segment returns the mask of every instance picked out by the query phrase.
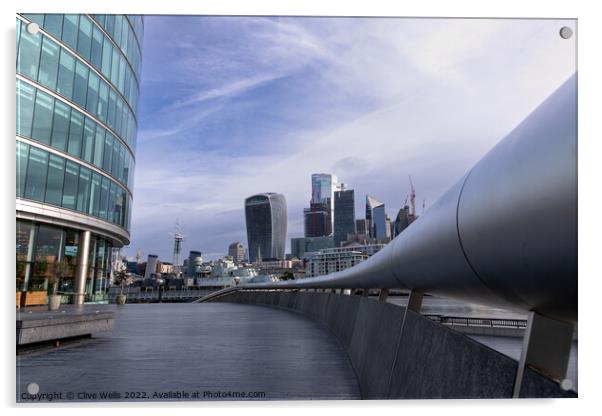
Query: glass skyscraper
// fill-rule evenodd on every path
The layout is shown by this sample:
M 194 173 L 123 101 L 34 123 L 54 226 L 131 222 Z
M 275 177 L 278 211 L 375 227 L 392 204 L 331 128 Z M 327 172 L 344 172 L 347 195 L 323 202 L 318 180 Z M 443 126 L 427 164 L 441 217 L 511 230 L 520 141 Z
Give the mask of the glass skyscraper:
M 334 196 L 334 243 L 335 247 L 340 247 L 341 243 L 347 240 L 347 234 L 356 234 L 355 209 L 355 205 L 354 190 L 343 190 L 335 191 Z
M 61 269 L 59 289 L 64 301 L 76 303 L 104 301 L 108 278 L 111 250 L 130 243 L 130 223 L 137 126 L 136 113 L 140 87 L 141 45 L 144 27 L 143 17 L 136 15 L 40 14 L 17 14 L 16 29 L 17 50 L 16 75 L 16 229 L 17 293 L 22 305 L 28 303 L 26 294 L 47 291 L 49 277 Z
M 287 228 L 287 213 L 286 200 L 283 195 L 275 193 L 265 193 L 248 197 L 245 201 L 245 213 L 247 232 L 249 256 L 250 262 L 255 262 L 261 259 L 284 259 Z

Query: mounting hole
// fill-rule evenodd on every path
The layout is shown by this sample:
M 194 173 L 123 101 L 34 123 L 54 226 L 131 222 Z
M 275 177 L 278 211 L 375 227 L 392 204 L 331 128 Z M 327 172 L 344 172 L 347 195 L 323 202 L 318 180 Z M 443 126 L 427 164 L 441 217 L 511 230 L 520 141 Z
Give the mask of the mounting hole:
M 34 35 L 38 33 L 40 28 L 38 24 L 34 22 L 30 22 L 32 23 L 27 24 L 26 29 L 28 33 Z
M 567 26 L 565 26 L 560 29 L 559 33 L 562 39 L 569 39 L 573 34 L 573 30 L 569 27 Z
M 567 391 L 571 390 L 573 386 L 573 382 L 569 379 L 563 379 L 560 384 L 561 389 L 565 391 Z
M 38 393 L 39 391 L 39 385 L 36 383 L 31 383 L 27 385 L 27 392 L 32 395 L 34 395 Z

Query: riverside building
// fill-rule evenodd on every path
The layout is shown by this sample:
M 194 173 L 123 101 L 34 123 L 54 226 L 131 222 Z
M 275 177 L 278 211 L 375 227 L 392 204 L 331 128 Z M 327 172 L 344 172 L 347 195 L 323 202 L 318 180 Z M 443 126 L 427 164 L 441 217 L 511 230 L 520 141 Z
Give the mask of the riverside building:
M 136 113 L 140 86 L 141 44 L 144 27 L 143 17 L 134 15 L 73 14 L 17 14 L 16 111 L 16 240 L 17 298 L 20 305 L 45 302 L 49 278 L 59 275 L 59 290 L 64 302 L 77 303 L 106 301 L 111 250 L 129 244 L 137 124 Z

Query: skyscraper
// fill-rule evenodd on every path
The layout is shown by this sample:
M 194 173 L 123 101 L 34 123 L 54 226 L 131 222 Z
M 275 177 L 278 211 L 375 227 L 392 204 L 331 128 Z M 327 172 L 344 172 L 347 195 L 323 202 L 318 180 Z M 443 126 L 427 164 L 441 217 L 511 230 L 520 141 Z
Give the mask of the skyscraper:
M 380 201 L 368 195 L 366 197 L 366 208 L 365 212 L 366 226 L 366 234 L 370 237 L 375 238 L 375 231 L 373 213 L 374 209 L 384 204 Z M 383 210 L 384 213 L 384 207 Z M 384 222 L 384 216 L 383 219 Z
M 238 264 L 243 262 L 245 255 L 245 250 L 243 245 L 239 242 L 234 242 L 229 245 L 228 251 L 228 255 L 232 257 L 235 264 Z
M 373 208 L 372 212 L 372 216 L 373 228 L 374 232 L 373 237 L 381 241 L 385 241 L 387 238 L 387 219 L 385 211 L 385 205 L 381 203 L 381 204 Z
M 111 250 L 129 244 L 130 215 L 137 127 L 136 113 L 140 82 L 141 44 L 144 27 L 143 17 L 134 15 L 74 14 L 24 14 L 17 16 L 16 115 L 16 196 L 17 290 L 21 295 L 21 304 L 27 303 L 26 294 L 34 291 L 45 292 L 58 263 L 67 265 L 67 272 L 59 282 L 60 292 L 73 293 L 71 301 L 77 303 L 103 301 L 106 296 Z
M 286 200 L 283 195 L 275 193 L 265 193 L 251 196 L 245 200 L 245 213 L 247 232 L 249 255 L 249 260 L 254 263 L 259 256 L 264 260 L 269 258 L 280 259 L 284 259 L 287 228 L 287 215 Z
M 334 196 L 334 241 L 335 247 L 340 247 L 341 243 L 347 239 L 347 235 L 356 233 L 355 210 L 354 190 L 341 190 L 335 191 Z

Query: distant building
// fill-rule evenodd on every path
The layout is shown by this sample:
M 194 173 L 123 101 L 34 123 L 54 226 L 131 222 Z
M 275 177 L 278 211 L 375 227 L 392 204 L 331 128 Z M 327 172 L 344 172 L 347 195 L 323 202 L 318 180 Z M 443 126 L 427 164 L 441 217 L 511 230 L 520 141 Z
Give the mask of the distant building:
M 318 204 L 327 204 L 329 208 L 330 229 L 332 233 L 334 226 L 334 208 L 333 204 L 334 198 L 334 193 L 339 187 L 338 179 L 335 175 L 323 173 L 317 173 L 311 175 L 312 183 L 312 196 L 311 203 Z
M 285 243 L 287 228 L 287 215 L 286 200 L 283 195 L 275 193 L 265 193 L 251 196 L 245 200 L 245 213 L 247 232 L 249 255 L 249 260 L 254 263 L 258 257 L 269 258 L 284 259 L 285 249 Z
M 382 205 L 384 206 L 384 203 L 371 196 L 367 195 L 366 198 L 365 219 L 366 224 L 366 234 L 370 237 L 375 237 L 374 221 L 373 218 L 374 214 L 373 213 L 374 209 Z M 384 222 L 384 216 L 383 219 Z
M 373 237 L 384 242 L 387 238 L 387 234 L 391 234 L 387 232 L 387 228 L 385 206 L 382 202 L 381 204 L 377 206 L 372 209 L 373 235 Z
M 352 248 L 332 248 L 321 250 L 312 256 L 306 269 L 306 277 L 314 277 L 337 272 L 354 266 L 365 260 L 369 257 L 367 254 Z
M 334 246 L 338 247 L 347 239 L 347 235 L 356 233 L 355 210 L 355 205 L 354 190 L 351 189 L 347 190 L 343 189 L 334 192 Z
M 194 251 L 194 250 L 189 252 L 189 256 L 186 263 L 187 269 L 187 277 L 196 277 L 197 273 L 198 266 L 203 263 L 202 257 L 202 253 L 199 251 Z
M 309 237 L 301 238 L 291 238 L 291 251 L 292 257 L 299 259 L 304 258 L 306 253 L 311 252 L 315 252 L 327 248 L 334 248 L 334 241 L 333 236 L 324 236 L 320 237 L 308 238 Z
M 245 250 L 243 244 L 239 242 L 234 242 L 229 245 L 228 251 L 228 255 L 231 256 L 235 264 L 239 264 L 243 262 L 245 257 Z
M 332 233 L 331 225 L 330 204 L 329 199 L 327 203 L 311 203 L 309 208 L 304 208 L 304 233 L 305 237 L 316 237 L 327 236 Z
M 395 231 L 394 236 L 399 235 L 410 223 L 409 218 L 410 214 L 408 204 L 398 211 L 398 213 L 394 223 L 394 229 Z
M 162 275 L 173 274 L 175 269 L 173 264 L 168 262 L 159 262 L 159 271 Z
M 356 222 L 356 233 L 359 235 L 369 235 L 368 229 L 366 223 L 366 219 L 357 219 Z
M 153 277 L 152 275 L 157 273 L 158 271 L 158 257 L 157 255 L 149 254 L 147 259 L 144 277 L 145 279 Z

